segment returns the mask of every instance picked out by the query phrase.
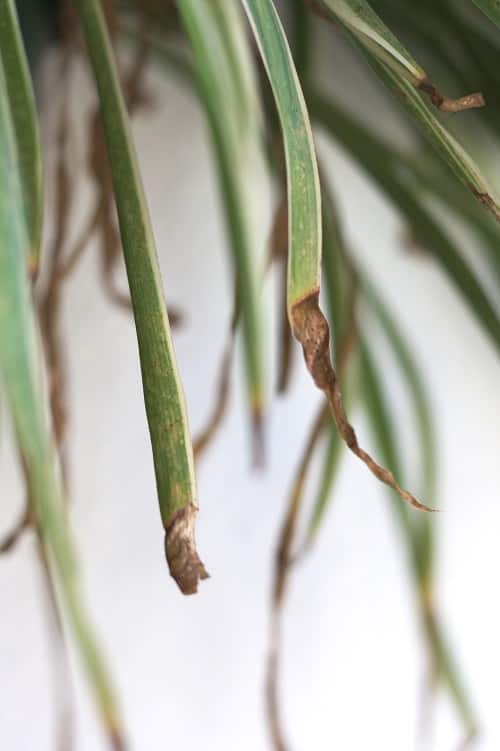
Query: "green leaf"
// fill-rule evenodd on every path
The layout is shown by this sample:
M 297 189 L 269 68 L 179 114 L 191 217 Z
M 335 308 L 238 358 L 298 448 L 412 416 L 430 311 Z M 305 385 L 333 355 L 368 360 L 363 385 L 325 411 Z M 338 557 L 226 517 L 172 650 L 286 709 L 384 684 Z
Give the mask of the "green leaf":
M 386 62 L 390 66 L 400 75 L 405 77 L 417 86 L 426 78 L 426 73 L 394 35 L 386 26 L 365 0 L 320 0 L 326 9 L 330 11 L 336 19 L 344 25 L 371 55 Z
M 42 365 L 42 356 L 25 260 L 29 237 L 22 195 L 20 167 L 17 157 L 13 123 L 10 117 L 8 91 L 2 65 L 0 63 L 0 369 L 27 477 L 27 493 L 33 501 L 36 526 L 67 617 L 106 729 L 115 748 L 122 749 L 121 723 L 113 689 L 86 612 L 80 589 L 75 551 L 68 527 L 58 458 L 48 421 L 49 403 Z
M 450 166 L 479 202 L 485 206 L 500 221 L 500 206 L 496 197 L 473 161 L 463 148 L 441 123 L 422 99 L 419 90 L 429 93 L 433 102 L 441 109 L 452 112 L 485 104 L 479 94 L 471 95 L 458 100 L 450 100 L 440 94 L 429 81 L 424 72 L 418 73 L 418 68 L 410 56 L 382 23 L 364 0 L 321 0 L 336 19 L 342 22 L 355 43 L 365 55 L 368 61 L 380 77 L 397 95 L 398 101 L 402 103 L 438 153 Z
M 486 330 L 496 347 L 500 352 L 500 320 L 495 309 L 472 271 L 449 237 L 427 210 L 415 194 L 395 175 L 391 165 L 392 152 L 381 139 L 376 137 L 355 118 L 351 117 L 330 99 L 311 93 L 308 100 L 313 117 L 347 150 L 385 193 L 406 219 L 415 239 L 419 245 L 433 255 L 460 292 L 471 310 Z
M 78 0 L 76 4 L 89 51 L 99 96 L 107 150 L 111 171 L 138 340 L 145 402 L 152 445 L 161 514 L 165 531 L 165 549 L 171 573 L 185 595 L 196 592 L 199 579 L 208 577 L 195 549 L 194 524 L 198 508 L 195 483 L 193 455 L 182 388 L 178 374 L 151 224 L 126 111 L 104 18 L 98 0 Z
M 477 726 L 474 713 L 446 640 L 443 628 L 437 615 L 433 598 L 433 588 L 430 550 L 425 550 L 425 559 L 419 545 L 420 541 L 419 530 L 410 515 L 410 510 L 399 503 L 393 503 L 394 511 L 400 523 L 413 567 L 413 575 L 416 584 L 419 609 L 426 638 L 436 675 L 445 682 L 459 712 L 467 732 L 468 738 L 475 735 Z M 366 344 L 362 342 L 361 351 L 363 382 L 363 398 L 374 435 L 384 460 L 402 472 L 401 463 L 391 415 L 382 384 L 382 380 Z
M 255 428 L 259 428 L 264 409 L 265 397 L 264 359 L 262 342 L 261 301 L 260 283 L 264 254 L 264 236 L 254 209 L 254 195 L 255 185 L 251 177 L 262 158 L 262 144 L 261 122 L 252 57 L 247 41 L 240 11 L 234 0 L 180 0 L 178 4 L 182 22 L 190 40 L 194 58 L 194 71 L 198 84 L 198 89 L 211 131 L 237 284 L 237 294 L 240 304 L 245 352 L 248 397 Z
M 402 332 L 396 322 L 396 316 L 390 311 L 373 285 L 365 276 L 363 282 L 363 292 L 371 312 L 375 317 L 382 329 L 395 358 L 411 399 L 419 436 L 420 456 L 420 472 L 424 485 L 422 492 L 426 497 L 433 498 L 436 490 L 437 458 L 436 460 L 437 449 L 433 427 L 432 409 L 420 370 Z M 421 519 L 430 519 L 424 515 Z
M 354 453 L 380 481 L 394 488 L 405 502 L 422 510 L 430 510 L 397 484 L 391 472 L 382 467 L 359 446 L 353 427 L 349 423 L 343 404 L 337 376 L 332 366 L 329 349 L 330 333 L 328 323 L 319 306 L 321 263 L 321 201 L 318 171 L 309 118 L 303 96 L 284 31 L 271 0 L 243 0 L 272 88 L 281 123 L 287 167 L 289 233 L 288 280 L 288 314 L 294 336 L 302 346 L 306 363 L 316 385 L 324 392 L 337 428 L 344 441 Z
M 43 202 L 42 187 L 42 165 L 37 117 L 33 89 L 18 22 L 17 14 L 14 0 L 0 0 L 0 58 L 4 70 L 10 114 L 14 127 L 15 149 L 15 158 L 18 163 L 22 189 L 22 196 L 29 241 L 28 248 L 28 267 L 32 276 L 38 271 L 41 239 Z
M 304 99 L 285 34 L 272 0 L 242 0 L 254 32 L 272 88 L 281 123 L 287 166 L 289 217 L 288 311 L 291 320 L 293 305 L 318 292 L 320 284 L 321 264 L 321 199 L 317 165 L 309 119 Z

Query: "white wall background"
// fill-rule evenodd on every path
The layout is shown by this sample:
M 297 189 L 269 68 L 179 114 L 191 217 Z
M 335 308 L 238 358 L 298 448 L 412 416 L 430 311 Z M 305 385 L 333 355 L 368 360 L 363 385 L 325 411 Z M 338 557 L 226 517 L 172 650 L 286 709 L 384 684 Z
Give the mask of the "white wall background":
M 134 329 L 128 317 L 108 305 L 96 283 L 96 249 L 90 248 L 66 295 L 65 319 L 72 406 L 71 465 L 74 491 L 72 521 L 77 536 L 89 602 L 118 685 L 133 750 L 259 751 L 268 747 L 262 701 L 272 554 L 291 478 L 319 398 L 298 360 L 291 394 L 272 404 L 268 428 L 268 466 L 264 474 L 251 473 L 240 375 L 233 386 L 233 409 L 212 449 L 199 468 L 199 547 L 212 577 L 194 598 L 182 599 L 166 570 L 141 390 Z M 433 263 L 401 251 L 402 225 L 393 211 L 342 153 L 317 139 L 325 150 L 355 251 L 383 288 L 411 337 L 433 395 L 441 461 L 441 523 L 440 590 L 444 616 L 484 731 L 477 748 L 488 751 L 500 748 L 498 697 L 500 610 L 498 603 L 500 463 L 498 457 L 500 424 L 499 363 L 488 341 Z M 355 459 L 345 456 L 334 502 L 315 551 L 294 576 L 287 607 L 282 700 L 291 748 L 301 751 L 380 749 L 398 751 L 414 748 L 418 702 L 424 663 L 403 552 L 384 492 Z M 157 112 L 135 128 L 169 300 L 186 311 L 188 322 L 174 337 L 194 432 L 203 424 L 212 402 L 216 374 L 230 316 L 231 294 L 223 229 L 205 126 L 196 102 L 173 81 L 151 78 Z M 6 751 L 52 751 L 54 723 L 51 672 L 44 607 L 32 538 L 26 536 L 16 553 L 0 561 L 0 748 Z M 105 747 L 83 679 L 76 680 L 78 751 L 102 751 Z M 11 452 L 2 441 L 0 529 L 7 530 L 22 504 Z M 439 703 L 436 749 L 443 751 L 459 746 L 459 726 L 447 700 Z M 72 89 L 76 122 L 89 97 L 81 72 Z M 373 95 L 353 69 L 353 90 L 365 100 Z M 366 426 L 359 416 L 356 421 L 363 444 L 372 446 Z M 389 113 L 383 117 L 384 130 L 398 138 Z M 83 186 L 79 222 L 85 214 L 88 186 Z M 400 416 L 411 448 L 411 426 Z M 80 167 L 85 155 L 81 148 L 74 153 Z M 263 201 L 263 217 L 269 214 L 269 199 Z M 275 324 L 268 323 L 271 349 Z M 268 283 L 270 303 L 276 290 Z M 387 382 L 396 383 L 389 368 Z

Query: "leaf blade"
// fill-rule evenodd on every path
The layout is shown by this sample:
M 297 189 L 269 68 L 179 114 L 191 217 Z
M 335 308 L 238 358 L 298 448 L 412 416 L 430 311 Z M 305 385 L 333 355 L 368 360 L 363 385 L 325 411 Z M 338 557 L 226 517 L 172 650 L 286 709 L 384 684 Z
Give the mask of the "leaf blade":
M 42 228 L 43 199 L 42 178 L 42 164 L 40 142 L 34 94 L 20 30 L 14 0 L 0 0 L 0 56 L 3 66 L 11 116 L 14 128 L 15 144 L 21 182 L 23 202 L 29 239 L 28 254 L 28 267 L 31 274 L 35 275 L 38 270 Z
M 102 10 L 97 0 L 77 0 L 76 4 L 87 44 L 98 90 L 107 149 L 110 164 L 138 340 L 145 404 L 152 446 L 160 510 L 165 531 L 165 549 L 171 574 L 184 594 L 196 593 L 199 580 L 208 576 L 197 554 L 194 539 L 195 518 L 198 509 L 193 454 L 182 387 L 177 368 L 152 229 L 127 115 Z

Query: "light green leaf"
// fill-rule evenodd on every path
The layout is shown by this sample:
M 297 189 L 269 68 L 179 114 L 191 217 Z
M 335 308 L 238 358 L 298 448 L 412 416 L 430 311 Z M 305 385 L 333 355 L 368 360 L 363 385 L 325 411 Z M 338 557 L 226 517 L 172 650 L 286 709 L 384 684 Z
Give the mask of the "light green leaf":
M 80 589 L 75 551 L 68 527 L 58 458 L 49 424 L 49 402 L 43 371 L 42 357 L 25 260 L 29 237 L 22 197 L 20 166 L 17 158 L 13 124 L 10 117 L 8 92 L 3 68 L 0 63 L 0 371 L 14 424 L 27 479 L 27 493 L 33 501 L 36 525 L 63 607 L 71 628 L 104 724 L 114 748 L 123 748 L 121 722 L 113 689 L 88 618 Z
M 265 399 L 261 311 L 262 304 L 260 288 L 261 270 L 263 266 L 265 240 L 261 225 L 256 215 L 254 195 L 255 183 L 253 179 L 262 160 L 262 142 L 261 121 L 253 63 L 240 11 L 234 0 L 179 0 L 179 9 L 184 27 L 190 40 L 194 58 L 194 71 L 198 84 L 198 88 L 211 131 L 237 284 L 237 291 L 241 312 L 245 353 L 248 396 L 254 425 L 258 429 L 263 415 Z

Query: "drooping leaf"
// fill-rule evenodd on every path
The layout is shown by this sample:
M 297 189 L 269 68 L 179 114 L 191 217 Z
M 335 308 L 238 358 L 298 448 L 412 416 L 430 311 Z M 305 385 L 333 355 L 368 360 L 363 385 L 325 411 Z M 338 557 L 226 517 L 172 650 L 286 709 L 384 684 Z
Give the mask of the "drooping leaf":
M 306 363 L 316 385 L 325 393 L 338 430 L 344 441 L 353 453 L 360 458 L 380 481 L 393 487 L 405 502 L 422 510 L 429 510 L 410 493 L 399 486 L 390 471 L 382 467 L 359 446 L 354 430 L 347 419 L 336 374 L 332 366 L 329 349 L 329 325 L 319 306 L 321 263 L 321 201 L 318 171 L 309 118 L 304 99 L 285 34 L 272 0 L 242 0 L 251 24 L 273 92 L 281 124 L 286 159 L 289 226 L 288 287 L 288 314 L 294 336 L 302 346 Z
M 27 480 L 26 492 L 32 500 L 36 527 L 66 615 L 107 732 L 115 749 L 124 749 L 120 717 L 113 688 L 88 617 L 80 588 L 75 550 L 67 524 L 60 468 L 49 421 L 49 404 L 43 369 L 43 362 L 30 287 L 26 270 L 26 254 L 30 241 L 22 195 L 21 171 L 16 152 L 17 145 L 9 109 L 9 97 L 3 67 L 0 63 L 0 371 L 13 420 Z
M 145 403 L 152 445 L 161 515 L 165 531 L 165 549 L 171 573 L 184 594 L 196 593 L 199 579 L 208 577 L 195 548 L 194 525 L 198 508 L 195 481 L 193 455 L 182 388 L 177 369 L 153 235 L 135 150 L 129 130 L 128 119 L 102 10 L 98 0 L 80 0 L 76 3 L 89 52 L 98 91 L 107 150 L 111 171 L 139 347 Z
M 428 92 L 434 104 L 445 111 L 454 112 L 484 104 L 479 94 L 469 95 L 457 100 L 450 100 L 443 96 L 429 80 L 425 73 L 374 12 L 365 0 L 321 0 L 326 8 L 332 13 L 333 17 L 342 23 L 355 43 L 367 57 L 368 61 L 381 78 L 397 95 L 398 101 L 402 103 L 438 153 L 450 166 L 479 202 L 485 206 L 496 218 L 500 220 L 500 206 L 496 197 L 470 156 L 458 142 L 440 122 L 423 99 L 420 92 Z
M 259 432 L 264 410 L 265 394 L 262 336 L 260 280 L 263 263 L 264 237 L 254 210 L 254 195 L 255 182 L 250 178 L 262 157 L 260 115 L 252 59 L 246 38 L 238 5 L 232 0 L 179 0 L 179 11 L 193 50 L 195 74 L 201 99 L 211 131 L 237 286 L 237 294 L 240 306 L 244 341 L 248 398 L 255 429 Z
M 500 350 L 500 319 L 490 300 L 464 258 L 457 250 L 451 239 L 417 197 L 392 170 L 388 168 L 391 163 L 391 150 L 377 137 L 355 118 L 349 115 L 329 98 L 311 92 L 308 100 L 312 115 L 356 160 L 359 164 L 382 189 L 405 218 L 418 244 L 432 254 L 458 289 L 472 312 L 479 320 L 491 338 L 496 347 Z
M 475 735 L 477 727 L 476 718 L 466 691 L 456 668 L 434 601 L 434 587 L 432 565 L 432 551 L 428 549 L 422 558 L 419 529 L 411 515 L 412 511 L 398 503 L 394 503 L 393 508 L 401 526 L 412 568 L 421 620 L 436 676 L 443 680 L 453 699 L 466 729 L 467 740 Z M 382 380 L 367 346 L 364 342 L 361 347 L 362 372 L 363 376 L 363 399 L 374 435 L 385 461 L 390 461 L 402 472 L 396 433 L 382 384 Z

